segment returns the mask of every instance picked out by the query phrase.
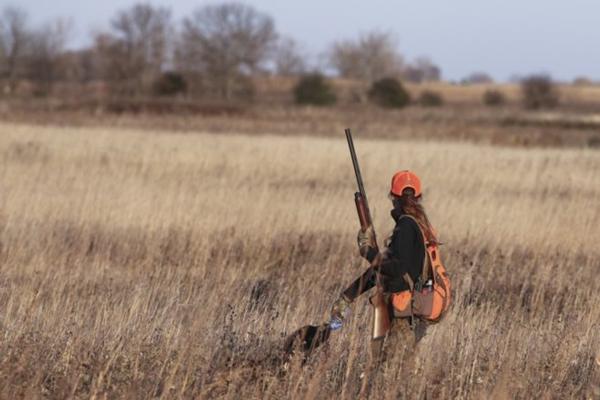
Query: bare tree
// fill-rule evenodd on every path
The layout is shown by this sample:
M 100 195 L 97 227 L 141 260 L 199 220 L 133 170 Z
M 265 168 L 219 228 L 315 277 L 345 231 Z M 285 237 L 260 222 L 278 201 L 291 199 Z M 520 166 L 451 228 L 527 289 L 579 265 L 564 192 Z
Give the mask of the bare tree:
M 282 76 L 295 76 L 303 74 L 307 68 L 306 57 L 299 45 L 293 38 L 284 37 L 278 42 L 274 58 L 276 73 Z
M 441 79 L 441 72 L 440 68 L 433 63 L 429 58 L 425 57 L 419 57 L 412 63 L 406 66 L 403 72 L 403 76 L 406 80 L 411 82 L 418 83 L 425 81 L 437 81 Z
M 420 57 L 415 61 L 415 65 L 421 70 L 423 71 L 423 76 L 425 81 L 439 81 L 441 78 L 441 72 L 440 68 L 436 65 L 427 57 Z
M 594 84 L 594 81 L 590 78 L 589 77 L 580 75 L 574 78 L 572 84 L 576 86 L 590 86 Z
M 462 80 L 463 83 L 472 84 L 486 84 L 493 83 L 494 81 L 492 77 L 488 74 L 484 72 L 474 72 Z
M 112 32 L 98 34 L 95 39 L 95 47 L 103 61 L 105 79 L 111 82 L 113 88 L 122 94 L 137 95 L 142 93 L 151 86 L 152 81 L 159 75 L 167 59 L 168 44 L 171 31 L 171 14 L 169 10 L 159 7 L 154 7 L 148 4 L 137 4 L 126 10 L 120 11 L 112 21 Z
M 68 36 L 71 31 L 72 25 L 69 20 L 61 19 L 57 20 L 42 27 L 38 30 L 32 33 L 27 47 L 26 54 L 27 77 L 31 81 L 36 84 L 36 90 L 38 94 L 48 94 L 51 90 L 53 85 L 64 73 L 64 66 L 65 60 L 64 49 Z
M 344 77 L 369 81 L 374 81 L 386 77 L 398 76 L 402 72 L 403 60 L 396 47 L 396 42 L 393 36 L 388 33 L 376 32 L 370 32 L 360 36 L 357 40 L 348 40 L 334 43 L 330 51 L 330 60 L 331 64 L 337 71 L 340 76 Z
M 71 81 L 83 84 L 98 80 L 102 77 L 102 69 L 99 55 L 93 47 L 76 50 L 67 52 L 67 69 L 66 71 L 67 79 Z
M 424 74 L 422 70 L 415 66 L 410 64 L 408 64 L 404 69 L 402 75 L 403 79 L 404 79 L 409 82 L 415 83 L 419 83 L 423 81 L 424 79 Z
M 27 25 L 27 15 L 24 10 L 14 7 L 7 7 L 3 11 L 0 17 L 0 76 L 6 80 L 7 84 L 4 90 L 9 93 L 13 91 L 17 81 L 24 71 L 24 55 L 29 37 Z
M 432 62 L 428 57 L 419 57 L 412 63 L 407 65 L 402 75 L 407 81 L 417 83 L 431 81 L 439 81 L 442 74 L 439 67 Z
M 248 77 L 258 71 L 271 54 L 277 38 L 274 23 L 271 17 L 256 10 L 250 6 L 239 3 L 225 3 L 218 5 L 210 5 L 196 10 L 191 17 L 184 19 L 183 30 L 178 51 L 178 60 L 181 69 L 190 74 L 201 77 L 204 89 L 226 99 L 231 99 L 236 93 L 247 90 Z

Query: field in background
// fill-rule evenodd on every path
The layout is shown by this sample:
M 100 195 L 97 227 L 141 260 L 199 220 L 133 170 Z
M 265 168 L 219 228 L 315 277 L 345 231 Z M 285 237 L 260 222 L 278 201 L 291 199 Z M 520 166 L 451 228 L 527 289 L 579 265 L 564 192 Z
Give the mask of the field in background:
M 432 90 L 440 93 L 448 104 L 469 105 L 482 104 L 482 98 L 485 91 L 490 89 L 499 90 L 504 94 L 509 104 L 519 104 L 521 99 L 520 85 L 516 83 L 456 84 L 443 81 L 431 82 L 418 83 L 402 82 L 415 100 L 423 90 Z M 563 106 L 574 108 L 588 106 L 600 111 L 600 85 L 588 84 L 588 85 L 556 84 Z M 291 94 L 296 81 L 292 78 L 273 77 L 264 79 L 257 79 L 255 84 L 257 96 L 261 98 L 284 100 L 292 100 Z M 336 92 L 339 96 L 339 100 L 343 103 L 355 102 L 360 93 L 366 93 L 369 89 L 369 83 L 341 78 L 337 78 L 332 80 Z
M 355 398 L 367 355 L 370 314 L 366 298 L 357 300 L 349 323 L 303 367 L 295 360 L 284 370 L 277 361 L 284 334 L 304 324 L 321 322 L 341 289 L 365 267 L 356 253 L 355 236 L 358 225 L 353 202 L 354 180 L 344 137 L 215 135 L 109 128 L 55 128 L 1 123 L 0 136 L 0 398 L 87 398 L 91 397 L 178 398 Z M 431 327 L 416 351 L 414 366 L 399 364 L 400 354 L 386 365 L 377 380 L 376 396 L 388 398 L 591 398 L 600 396 L 600 284 L 598 280 L 600 228 L 600 153 L 587 149 L 522 149 L 470 144 L 363 138 L 359 133 L 355 139 L 380 238 L 393 228 L 386 196 L 390 175 L 398 168 L 413 168 L 425 183 L 425 205 L 444 242 L 443 254 L 454 284 L 454 307 L 442 323 Z
M 414 83 L 406 82 L 402 83 L 410 93 L 414 100 L 424 89 L 439 92 L 447 103 L 453 105 L 481 105 L 484 92 L 489 89 L 498 90 L 504 94 L 509 105 L 519 105 L 521 101 L 520 85 L 516 83 L 502 83 L 460 84 L 441 81 Z M 56 84 L 53 88 L 53 95 L 48 97 L 40 96 L 35 96 L 32 87 L 25 88 L 8 97 L 2 97 L 3 102 L 9 101 L 14 98 L 19 98 L 34 102 L 40 99 L 58 99 L 69 100 L 92 98 L 107 98 L 111 96 L 107 84 L 97 81 L 93 81 L 86 84 Z M 253 78 L 254 96 L 254 101 L 261 104 L 278 105 L 289 105 L 293 103 L 293 90 L 298 81 L 297 77 L 267 76 Z M 600 111 L 600 84 L 575 84 L 555 83 L 560 95 L 561 107 L 573 110 L 580 109 L 587 111 Z M 332 85 L 337 95 L 339 104 L 345 105 L 366 102 L 366 95 L 371 85 L 364 81 L 340 78 L 330 78 L 329 81 Z M 173 96 L 166 99 L 172 100 Z
M 109 129 L 160 129 L 171 132 L 229 134 L 233 132 L 254 135 L 272 134 L 294 136 L 300 135 L 323 136 L 338 136 L 348 125 L 364 137 L 390 139 L 456 141 L 520 147 L 551 147 L 600 148 L 600 114 L 576 114 L 558 111 L 550 112 L 522 112 L 510 108 L 490 110 L 482 107 L 467 107 L 447 106 L 436 109 L 414 107 L 399 111 L 389 111 L 370 106 L 342 106 L 331 109 L 309 107 L 208 105 L 171 102 L 137 102 L 131 103 L 115 102 L 108 105 L 99 105 L 95 102 L 75 105 L 44 103 L 34 110 L 14 110 L 9 108 L 0 114 L 0 119 L 6 122 L 34 124 L 41 126 L 65 126 L 98 127 Z M 107 106 L 121 111 L 107 111 Z
M 333 83 L 340 102 L 334 107 L 310 107 L 293 105 L 292 89 L 296 81 L 290 78 L 270 78 L 256 81 L 256 102 L 222 103 L 180 98 L 117 99 L 93 95 L 94 90 L 59 93 L 55 98 L 16 98 L 0 100 L 0 120 L 7 122 L 59 126 L 149 129 L 183 132 L 226 133 L 293 135 L 338 136 L 348 125 L 363 137 L 391 139 L 461 141 L 519 147 L 551 147 L 600 148 L 600 86 L 559 85 L 562 102 L 560 107 L 549 111 L 526 111 L 520 103 L 520 93 L 518 85 L 453 85 L 448 83 L 406 84 L 415 99 L 425 89 L 441 93 L 445 100 L 443 107 L 425 107 L 413 105 L 401 110 L 383 109 L 368 103 L 366 96 L 368 85 L 360 82 L 337 79 Z M 484 92 L 492 87 L 506 94 L 507 104 L 497 107 L 484 106 L 481 99 Z

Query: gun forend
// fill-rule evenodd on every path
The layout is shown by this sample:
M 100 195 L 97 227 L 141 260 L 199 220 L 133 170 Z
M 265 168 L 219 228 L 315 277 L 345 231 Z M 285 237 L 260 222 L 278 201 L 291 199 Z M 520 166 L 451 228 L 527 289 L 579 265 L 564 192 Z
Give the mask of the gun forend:
M 355 202 L 361 228 L 364 231 L 370 226 L 372 225 L 372 221 L 371 221 L 367 206 L 361 193 L 356 191 L 355 196 Z

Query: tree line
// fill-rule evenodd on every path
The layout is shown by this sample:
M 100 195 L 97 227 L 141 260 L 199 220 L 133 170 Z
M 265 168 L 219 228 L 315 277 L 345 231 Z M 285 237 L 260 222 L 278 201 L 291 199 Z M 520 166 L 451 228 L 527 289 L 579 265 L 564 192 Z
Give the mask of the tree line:
M 412 82 L 440 80 L 441 70 L 425 57 L 407 63 L 398 51 L 394 36 L 387 32 L 374 31 L 361 34 L 357 38 L 338 41 L 330 45 L 323 63 L 315 64 L 295 39 L 280 35 L 272 17 L 246 4 L 231 2 L 199 7 L 181 21 L 175 21 L 169 8 L 140 3 L 119 11 L 111 18 L 109 28 L 93 35 L 92 44 L 86 48 L 70 51 L 66 46 L 73 32 L 72 26 L 67 19 L 58 19 L 36 26 L 31 26 L 27 13 L 21 8 L 13 6 L 5 8 L 0 15 L 0 79 L 3 95 L 13 95 L 24 82 L 32 86 L 34 94 L 49 95 L 58 84 L 83 86 L 95 83 L 100 84 L 110 95 L 128 97 L 166 96 L 171 95 L 214 98 L 229 100 L 252 97 L 254 90 L 253 79 L 260 75 L 298 76 L 328 70 L 341 77 L 372 82 L 389 77 Z

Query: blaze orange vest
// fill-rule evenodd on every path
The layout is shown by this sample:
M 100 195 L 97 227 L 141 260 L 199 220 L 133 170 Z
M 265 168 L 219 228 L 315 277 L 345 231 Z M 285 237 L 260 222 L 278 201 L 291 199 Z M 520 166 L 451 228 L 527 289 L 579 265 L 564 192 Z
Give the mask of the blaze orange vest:
M 425 237 L 423 230 L 421 230 L 425 244 L 425 253 L 424 262 L 419 284 L 416 286 L 409 274 L 405 273 L 404 278 L 410 289 L 392 294 L 391 299 L 394 310 L 394 317 L 408 317 L 417 316 L 430 321 L 439 321 L 451 304 L 451 284 L 448 275 L 440 257 L 438 245 L 427 243 Z M 422 286 L 430 279 L 432 280 L 432 286 Z M 412 216 L 406 215 L 402 216 L 410 218 L 417 222 Z

